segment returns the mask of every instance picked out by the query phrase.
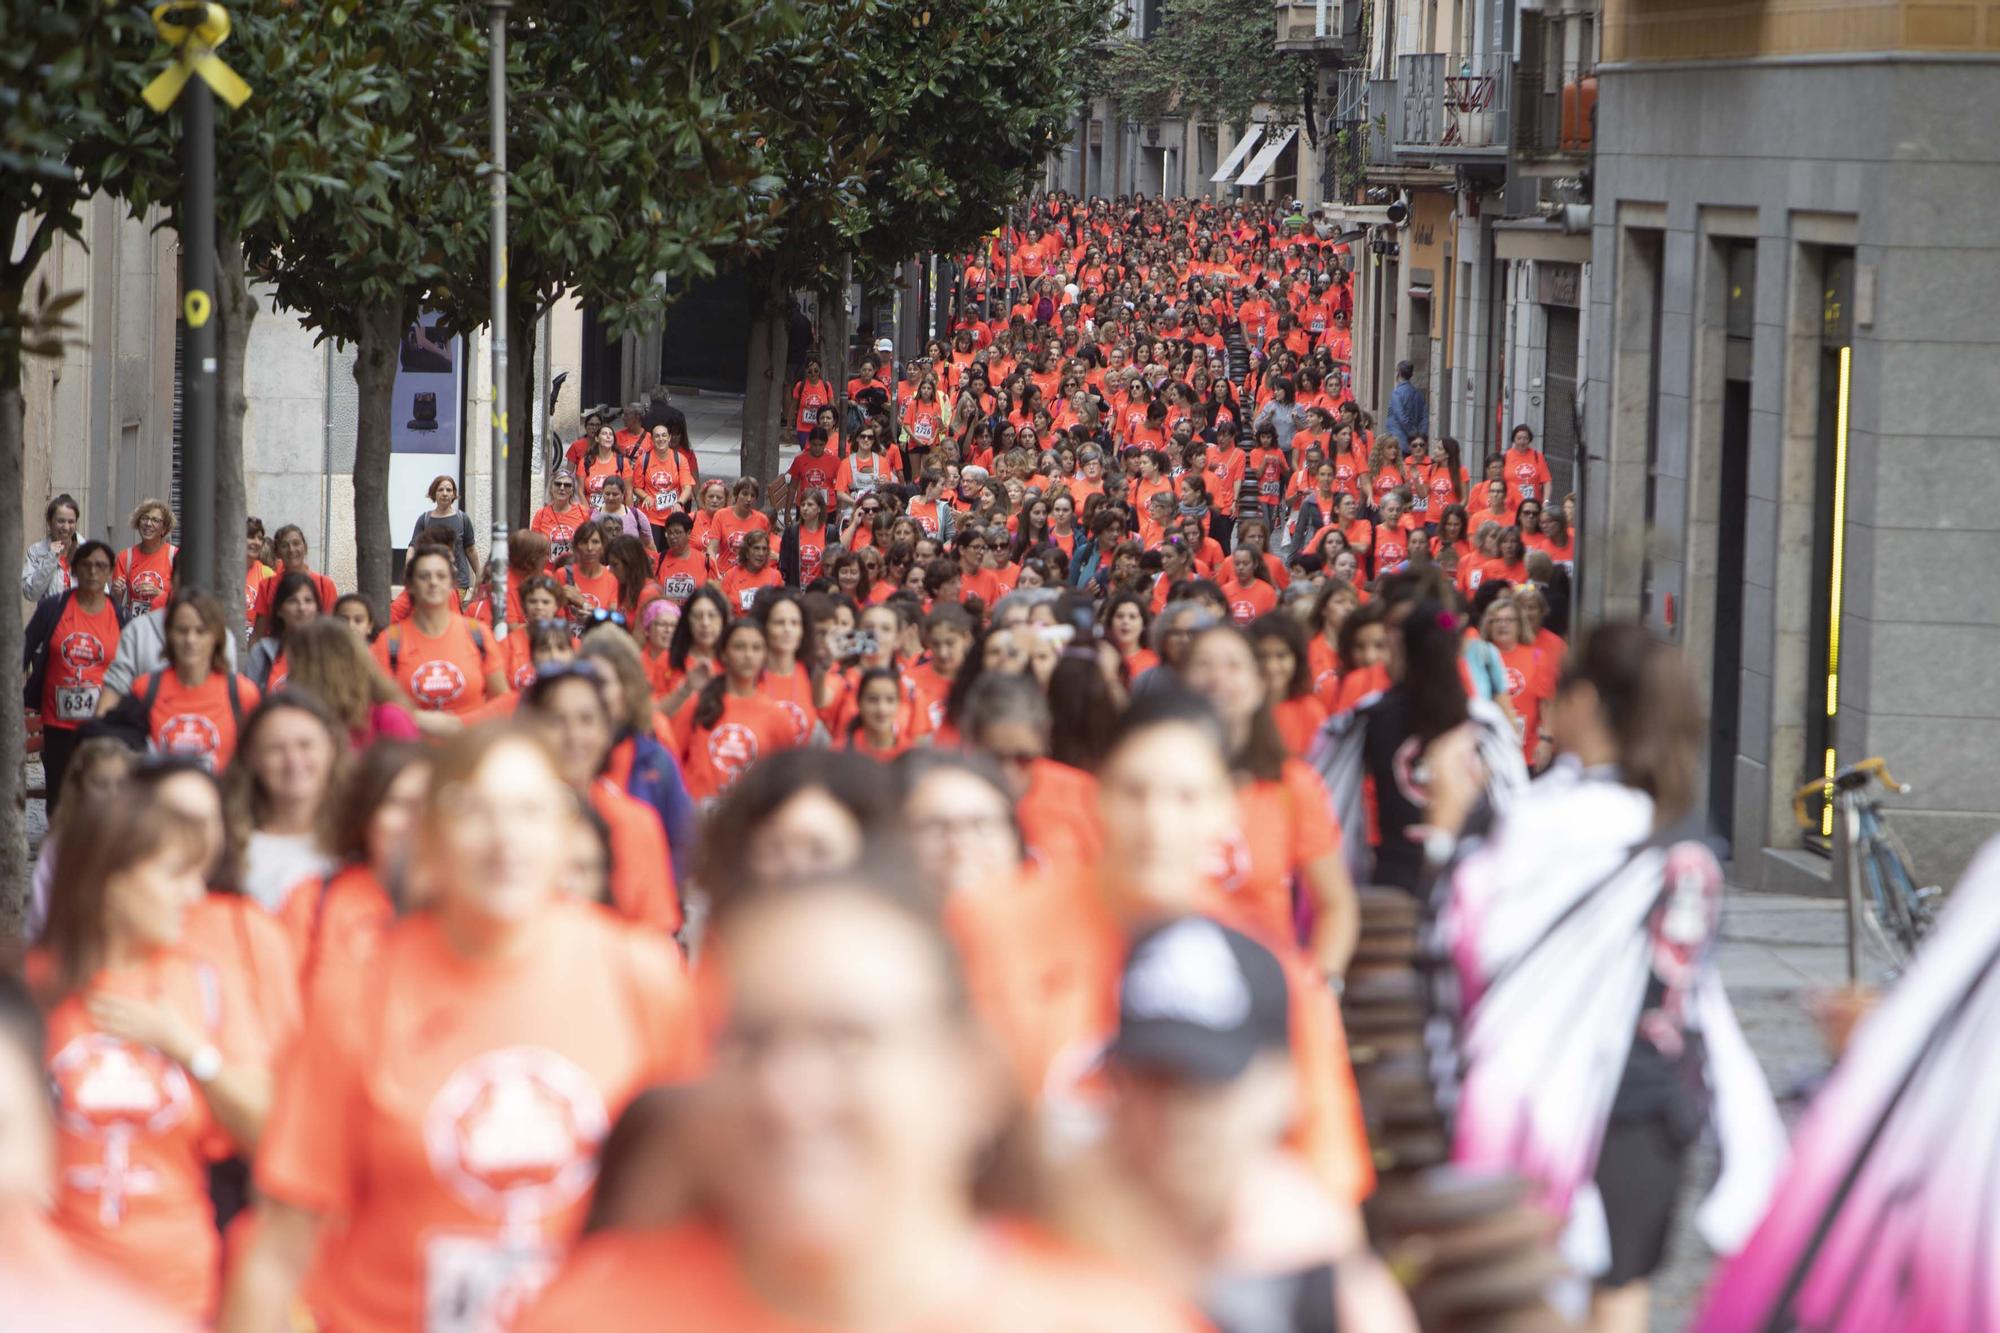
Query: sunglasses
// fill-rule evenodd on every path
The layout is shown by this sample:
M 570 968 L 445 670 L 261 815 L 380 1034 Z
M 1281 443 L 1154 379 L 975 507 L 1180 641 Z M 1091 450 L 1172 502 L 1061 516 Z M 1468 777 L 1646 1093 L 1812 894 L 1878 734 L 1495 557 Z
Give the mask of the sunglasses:
M 530 631 L 536 632 L 553 631 L 557 629 L 567 630 L 569 626 L 569 621 L 560 619 L 540 619 L 529 623 Z
M 591 611 L 590 619 L 592 624 L 612 624 L 622 628 L 628 627 L 629 623 L 627 616 L 621 611 L 601 608 Z
M 553 489 L 558 490 L 565 491 L 574 489 L 572 482 L 559 482 L 553 483 Z

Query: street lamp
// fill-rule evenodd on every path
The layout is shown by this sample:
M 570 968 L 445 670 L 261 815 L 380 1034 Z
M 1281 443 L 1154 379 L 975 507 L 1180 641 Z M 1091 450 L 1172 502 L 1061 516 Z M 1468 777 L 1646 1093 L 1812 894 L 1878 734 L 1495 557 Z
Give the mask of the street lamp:
M 492 597 L 492 624 L 496 639 L 505 638 L 508 601 L 508 524 L 507 507 L 508 421 L 507 269 L 506 38 L 507 0 L 489 0 L 490 42 L 490 107 L 492 168 L 489 182 L 491 205 L 491 370 L 492 388 L 490 482 L 492 525 L 489 562 L 495 570 Z

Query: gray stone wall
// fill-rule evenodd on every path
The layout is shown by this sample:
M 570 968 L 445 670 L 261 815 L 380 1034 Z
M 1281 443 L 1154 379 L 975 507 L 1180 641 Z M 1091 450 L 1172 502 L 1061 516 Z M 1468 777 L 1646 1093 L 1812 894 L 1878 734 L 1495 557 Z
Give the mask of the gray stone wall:
M 1797 846 L 1785 800 L 1821 759 L 1804 753 L 1812 611 L 1827 589 L 1815 561 L 1814 440 L 1819 408 L 1820 245 L 1854 247 L 1861 309 L 1852 344 L 1838 751 L 1842 762 L 1881 753 L 1916 791 L 1894 803 L 1896 823 L 1926 876 L 1949 881 L 2000 823 L 2000 593 L 1991 558 L 2000 546 L 2000 166 L 1989 130 L 2000 110 L 2000 63 L 1986 60 L 1890 58 L 1608 67 L 1600 72 L 1592 307 L 1586 439 L 1595 458 L 1585 500 L 1585 604 L 1597 613 L 1633 613 L 1648 552 L 1655 577 L 1655 621 L 1683 640 L 1698 671 L 1711 663 L 1715 583 L 1740 577 L 1745 587 L 1736 816 L 1738 881 L 1767 883 L 1784 865 L 1756 848 Z M 1756 244 L 1749 477 L 1743 569 L 1717 569 L 1717 465 L 1726 283 L 1720 254 L 1731 237 Z M 1648 400 L 1658 434 L 1653 531 L 1644 529 Z M 1661 587 L 1676 592 L 1675 624 L 1663 623 Z

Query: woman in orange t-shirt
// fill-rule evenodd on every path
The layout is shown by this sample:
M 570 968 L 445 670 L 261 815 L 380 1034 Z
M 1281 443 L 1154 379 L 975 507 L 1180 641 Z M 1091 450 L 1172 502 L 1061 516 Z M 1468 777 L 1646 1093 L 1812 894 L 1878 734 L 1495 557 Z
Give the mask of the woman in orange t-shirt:
M 1328 578 L 1316 597 L 1309 620 L 1310 632 L 1307 648 L 1307 664 L 1314 694 L 1331 712 L 1343 671 L 1340 649 L 1342 627 L 1349 616 L 1361 605 L 1359 591 L 1351 584 Z
M 191 588 L 178 592 L 167 605 L 165 664 L 157 671 L 132 681 L 132 696 L 147 705 L 147 731 L 153 753 L 191 759 L 218 773 L 225 769 L 233 756 L 242 723 L 261 698 L 253 682 L 230 671 L 227 652 L 228 630 L 219 604 L 207 593 Z M 100 711 L 108 712 L 119 701 L 114 691 L 100 699 Z
M 788 589 L 767 596 L 757 603 L 755 614 L 766 632 L 766 664 L 758 685 L 759 692 L 776 702 L 792 721 L 794 746 L 809 743 L 819 731 L 818 682 L 811 664 L 804 658 L 808 645 L 817 642 L 817 629 L 799 593 Z
M 268 1118 L 273 1050 L 247 977 L 192 953 L 186 942 L 189 915 L 203 899 L 208 846 L 200 828 L 142 788 L 134 787 L 65 828 L 55 856 L 55 883 L 41 949 L 29 969 L 48 1011 L 48 1077 L 56 1109 L 57 1161 L 51 1216 L 56 1226 L 83 1251 L 110 1265 L 190 1319 L 205 1322 L 215 1313 L 221 1252 L 209 1190 L 209 1166 L 256 1144 Z
M 1256 550 L 1248 546 L 1238 546 L 1232 555 L 1222 590 L 1230 605 L 1231 617 L 1239 624 L 1245 624 L 1276 609 L 1277 591 L 1269 580 L 1268 570 Z
M 1236 626 L 1218 625 L 1200 634 L 1191 645 L 1183 674 L 1190 688 L 1211 701 L 1228 733 L 1238 785 L 1242 824 L 1226 848 L 1216 876 L 1220 892 L 1267 943 L 1295 940 L 1291 886 L 1295 876 L 1301 879 L 1315 915 L 1309 954 L 1328 977 L 1343 976 L 1358 938 L 1358 903 L 1340 851 L 1342 831 L 1334 824 L 1330 800 L 1317 773 L 1287 753 L 1270 710 L 1265 679 L 1252 638 Z
M 174 515 L 165 502 L 148 498 L 139 504 L 132 515 L 131 525 L 139 537 L 138 542 L 117 555 L 109 588 L 112 599 L 122 605 L 128 617 L 145 614 L 165 602 L 173 590 L 173 567 L 178 549 L 167 541 L 174 527 Z
M 703 687 L 697 697 L 684 704 L 675 718 L 675 731 L 683 747 L 679 758 L 689 793 L 698 803 L 711 800 L 727 790 L 757 760 L 792 744 L 795 728 L 791 715 L 757 689 L 767 658 L 765 631 L 754 619 L 736 619 L 724 629 L 718 648 L 723 674 Z
M 1342 1031 L 1325 979 L 1293 944 L 1288 919 L 1280 937 L 1260 936 L 1240 894 L 1218 891 L 1212 870 L 1233 845 L 1240 847 L 1244 811 L 1237 780 L 1223 752 L 1227 743 L 1214 710 L 1182 693 L 1150 690 L 1133 701 L 1099 771 L 1098 804 L 1103 830 L 1103 855 L 953 900 L 953 933 L 978 983 L 973 994 L 1016 1065 L 1017 1077 L 1060 1122 L 1094 1111 L 1102 1092 L 1090 1073 L 1116 1025 L 1119 973 L 1133 933 L 1162 920 L 1198 913 L 1252 935 L 1284 961 L 1292 1001 L 1291 1046 L 1298 1093 L 1288 1139 L 1340 1201 L 1357 1203 L 1373 1189 L 1374 1172 Z
M 560 469 L 552 475 L 548 484 L 549 501 L 536 512 L 531 521 L 531 530 L 541 534 L 548 540 L 550 548 L 550 569 L 570 554 L 575 534 L 592 516 L 589 506 L 581 502 L 576 493 L 576 479 L 568 470 Z
M 321 992 L 350 995 L 354 977 L 363 969 L 410 895 L 406 850 L 420 818 L 431 771 L 431 751 L 420 743 L 382 740 L 363 753 L 351 768 L 330 812 L 328 850 L 340 863 L 326 877 L 303 884 L 288 896 L 278 914 L 298 967 L 298 978 L 309 1012 L 318 1008 Z
M 615 528 L 593 519 L 578 527 L 573 539 L 571 563 L 561 569 L 558 578 L 563 587 L 568 613 L 579 631 L 590 623 L 593 612 L 618 608 L 620 591 L 618 577 L 606 562 L 610 541 L 619 534 Z
M 285 1324 L 298 1297 L 320 1327 L 351 1333 L 398 1333 L 426 1325 L 425 1311 L 448 1311 L 467 1328 L 496 1327 L 532 1298 L 581 1221 L 595 1175 L 597 1150 L 614 1117 L 640 1088 L 689 1074 L 698 1044 L 690 987 L 671 942 L 561 895 L 573 857 L 568 821 L 555 816 L 572 799 L 545 747 L 529 732 L 506 726 L 466 733 L 438 751 L 417 843 L 420 878 L 435 895 L 427 906 L 393 925 L 348 988 L 330 988 L 283 1073 L 257 1160 L 258 1230 L 233 1272 L 220 1327 L 233 1333 L 260 1333 Z
M 1525 641 L 1520 613 L 1510 593 L 1502 593 L 1489 604 L 1478 628 L 1482 637 L 1498 651 L 1505 673 L 1508 697 L 1520 730 L 1524 759 L 1532 772 L 1540 763 L 1541 708 L 1554 694 L 1555 677 L 1532 643 Z
M 699 587 L 689 599 L 676 626 L 668 650 L 667 665 L 656 683 L 655 703 L 671 719 L 721 672 L 720 641 L 733 615 L 726 600 L 716 588 Z
M 749 614 L 761 590 L 784 587 L 784 581 L 772 557 L 770 531 L 762 529 L 754 529 L 745 533 L 739 552 L 738 563 L 724 574 L 721 581 L 724 594 L 738 615 Z
M 949 944 L 929 918 L 859 876 L 818 881 L 779 894 L 741 885 L 718 918 L 713 986 L 704 990 L 704 1015 L 716 1032 L 716 1059 L 701 1094 L 675 1116 L 701 1150 L 684 1158 L 707 1208 L 672 1225 L 607 1229 L 584 1238 L 515 1333 L 636 1333 L 656 1326 L 667 1310 L 676 1326 L 720 1333 L 792 1333 L 833 1328 L 926 1329 L 940 1333 L 1061 1329 L 1071 1333 L 1191 1333 L 1203 1325 L 1175 1301 L 1024 1225 L 982 1219 L 971 1199 L 977 1164 L 1001 1124 L 999 1081 L 963 995 L 966 986 Z M 648 1188 L 648 1180 L 607 1169 L 603 1190 L 619 1193 Z M 841 1151 L 830 1188 L 827 1145 L 864 1145 L 867 1151 Z M 839 1095 L 825 1092 L 831 1061 L 839 1062 Z M 635 1169 L 655 1154 L 638 1152 L 626 1164 Z M 865 1313 L 850 1297 L 866 1291 Z
M 609 838 L 608 907 L 628 919 L 670 933 L 680 930 L 683 918 L 663 823 L 651 808 L 627 793 L 603 771 L 615 738 L 613 720 L 605 694 L 605 664 L 586 659 L 558 669 L 545 670 L 525 696 L 526 716 L 540 728 L 555 757 L 559 772 L 572 790 L 602 821 Z
M 1294 616 L 1274 613 L 1261 616 L 1247 626 L 1264 679 L 1273 718 L 1289 755 L 1303 759 L 1312 748 L 1328 716 L 1327 705 L 1315 695 L 1306 630 Z
M 706 548 L 713 570 L 720 579 L 737 566 L 745 537 L 752 531 L 771 532 L 770 517 L 756 506 L 761 495 L 761 487 L 755 478 L 746 477 L 738 480 L 730 489 L 730 507 L 716 511 L 710 519 Z
M 1107 599 L 1103 614 L 1104 636 L 1119 652 L 1121 678 L 1128 687 L 1147 671 L 1159 664 L 1159 657 L 1146 644 L 1152 620 L 1149 597 L 1137 592 L 1121 592 Z
M 890 761 L 921 742 L 921 737 L 910 735 L 901 724 L 904 713 L 903 676 L 892 668 L 874 668 L 863 672 L 854 690 L 855 712 L 844 742 L 846 747 L 885 762 Z
M 417 724 L 431 735 L 453 730 L 468 715 L 508 692 L 503 654 L 485 629 L 458 613 L 450 553 L 438 546 L 423 546 L 411 552 L 405 572 L 415 608 L 410 619 L 385 631 L 371 647 L 376 659 L 414 704 Z
M 615 429 L 609 425 L 602 425 L 596 430 L 577 467 L 583 498 L 595 512 L 602 508 L 602 491 L 606 478 L 628 479 L 633 469 L 632 461 L 618 448 Z

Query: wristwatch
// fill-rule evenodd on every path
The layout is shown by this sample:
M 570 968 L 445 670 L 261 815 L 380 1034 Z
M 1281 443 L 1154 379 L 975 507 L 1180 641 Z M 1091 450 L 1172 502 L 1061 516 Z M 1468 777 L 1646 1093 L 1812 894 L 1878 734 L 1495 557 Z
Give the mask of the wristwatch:
M 191 1055 L 185 1067 L 198 1084 L 209 1084 L 223 1071 L 223 1057 L 218 1048 L 212 1044 L 203 1044 Z

